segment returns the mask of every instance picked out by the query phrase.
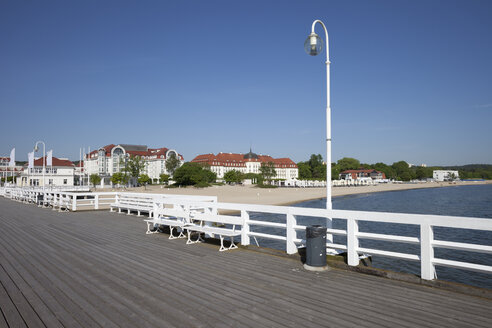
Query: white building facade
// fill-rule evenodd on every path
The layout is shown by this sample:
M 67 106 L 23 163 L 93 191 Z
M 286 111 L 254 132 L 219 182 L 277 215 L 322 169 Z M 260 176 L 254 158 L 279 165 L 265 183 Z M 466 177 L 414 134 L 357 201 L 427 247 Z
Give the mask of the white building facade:
M 26 163 L 26 165 L 20 176 L 17 180 L 17 185 L 20 186 L 74 186 L 75 166 L 69 159 L 52 157 L 52 166 L 45 165 L 44 177 L 43 176 L 43 158 L 39 158 L 34 161 L 34 167 L 29 169 Z M 45 159 L 45 164 L 47 163 L 46 158 Z
M 184 162 L 183 156 L 177 153 L 174 149 L 162 148 L 149 148 L 145 145 L 132 145 L 122 144 L 116 145 L 112 144 L 100 148 L 84 156 L 84 173 L 88 176 L 93 174 L 97 174 L 103 178 L 109 179 L 114 173 L 120 172 L 125 168 L 125 163 L 130 157 L 139 156 L 145 161 L 145 168 L 143 172 L 149 176 L 153 182 L 157 182 L 162 174 L 169 174 L 165 164 L 167 159 L 173 155 L 180 160 L 180 167 Z
M 450 181 L 459 179 L 459 175 L 458 171 L 450 170 L 434 170 L 433 173 L 433 179 L 437 181 Z
M 273 163 L 276 174 L 275 179 L 281 179 L 290 180 L 298 178 L 298 168 L 295 162 L 288 158 L 281 158 L 275 159 L 267 155 L 257 155 L 250 150 L 250 152 L 246 154 L 229 153 L 207 154 L 199 155 L 192 160 L 192 162 L 202 164 L 208 166 L 212 172 L 216 173 L 218 178 L 223 178 L 225 174 L 229 171 L 235 170 L 245 174 L 249 173 L 260 174 L 260 168 L 262 163 Z

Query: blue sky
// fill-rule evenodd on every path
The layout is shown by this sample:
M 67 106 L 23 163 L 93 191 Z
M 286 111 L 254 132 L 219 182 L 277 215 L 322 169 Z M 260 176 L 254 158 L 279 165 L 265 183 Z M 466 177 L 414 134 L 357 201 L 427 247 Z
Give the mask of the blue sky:
M 381 161 L 389 164 L 401 160 L 416 164 L 447 165 L 474 163 L 492 163 L 492 1 L 242 1 L 0 1 L 0 155 L 8 155 L 12 147 L 17 148 L 17 160 L 25 160 L 37 140 L 43 140 L 56 156 L 78 160 L 80 147 L 93 149 L 112 143 L 126 143 L 173 148 L 190 160 L 200 153 L 247 152 L 251 144 L 255 152 L 299 161 L 308 159 L 311 153 L 325 154 L 325 83 L 324 56 L 311 57 L 304 53 L 303 46 L 314 19 L 324 20 L 330 35 L 333 161 L 348 156 L 370 163 Z

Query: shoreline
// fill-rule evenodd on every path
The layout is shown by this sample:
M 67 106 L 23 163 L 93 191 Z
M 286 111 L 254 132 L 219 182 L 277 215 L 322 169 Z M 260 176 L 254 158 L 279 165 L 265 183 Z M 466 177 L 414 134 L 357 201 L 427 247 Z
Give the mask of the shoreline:
M 326 198 L 326 189 L 324 188 L 267 188 L 259 188 L 254 186 L 228 185 L 203 188 L 188 187 L 180 188 L 169 188 L 159 185 L 151 185 L 146 188 L 142 187 L 138 187 L 125 189 L 105 189 L 104 191 L 115 191 L 170 194 L 189 195 L 216 196 L 219 202 L 250 204 L 286 206 L 296 204 L 307 201 Z M 451 183 L 447 182 L 408 183 L 394 184 L 381 184 L 373 186 L 368 186 L 332 187 L 332 197 L 337 197 L 360 194 L 368 194 L 378 192 L 385 192 L 417 189 L 436 188 L 492 184 L 492 180 L 484 181 L 458 182 Z M 96 191 L 103 191 L 101 188 Z

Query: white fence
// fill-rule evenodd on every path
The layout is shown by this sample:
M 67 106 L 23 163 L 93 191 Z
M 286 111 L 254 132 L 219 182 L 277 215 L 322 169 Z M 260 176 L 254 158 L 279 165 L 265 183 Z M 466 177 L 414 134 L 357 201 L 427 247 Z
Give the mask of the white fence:
M 327 248 L 347 251 L 348 265 L 355 266 L 359 264 L 359 254 L 377 255 L 421 262 L 421 278 L 431 280 L 436 277 L 435 266 L 443 266 L 492 273 L 492 266 L 435 257 L 433 251 L 437 248 L 492 254 L 492 246 L 443 240 L 434 238 L 434 228 L 438 227 L 487 231 L 492 231 L 492 219 L 430 215 L 320 209 L 285 206 L 277 206 L 225 203 L 218 203 L 216 197 L 155 194 L 105 192 L 95 193 L 57 191 L 48 191 L 40 189 L 20 188 L 0 189 L 0 194 L 18 201 L 28 202 L 60 209 L 75 211 L 81 209 L 99 209 L 103 206 L 117 206 L 122 198 L 148 199 L 149 216 L 153 212 L 150 208 L 163 208 L 167 206 L 180 206 L 189 210 L 200 208 L 206 209 L 210 213 L 216 213 L 220 210 L 239 212 L 245 223 L 242 228 L 241 245 L 249 245 L 254 237 L 265 238 L 279 241 L 285 244 L 285 251 L 289 254 L 297 253 L 299 246 L 305 243 L 298 235 L 298 231 L 305 230 L 307 226 L 298 224 L 297 217 L 332 219 L 340 219 L 346 221 L 346 229 L 328 229 Z M 378 222 L 405 225 L 413 225 L 419 228 L 419 236 L 415 237 L 366 232 L 358 230 L 360 222 Z M 412 254 L 372 248 L 360 247 L 360 240 L 376 240 L 417 245 L 420 249 L 420 254 Z M 267 213 L 279 215 L 285 218 L 280 222 L 250 219 L 250 213 Z M 269 233 L 252 231 L 251 227 L 269 227 L 283 230 L 283 233 Z M 347 241 L 343 244 L 334 244 L 332 235 L 345 236 Z
M 217 197 L 213 196 L 195 196 L 145 193 L 115 192 L 89 192 L 87 187 L 58 188 L 54 188 L 48 189 L 27 187 L 21 188 L 0 188 L 0 195 L 20 202 L 36 204 L 41 207 L 50 207 L 54 209 L 75 211 L 82 210 L 94 210 L 115 208 L 124 209 L 129 213 L 133 211 L 151 213 L 153 209 L 153 204 L 165 198 L 185 198 L 189 200 L 208 202 L 217 202 Z
M 168 199 L 161 200 L 161 207 L 167 205 L 178 205 L 184 208 L 207 208 L 211 213 L 215 213 L 219 210 L 238 211 L 246 223 L 242 226 L 241 245 L 249 245 L 252 237 L 258 237 L 272 239 L 285 242 L 285 251 L 289 254 L 297 253 L 298 246 L 306 242 L 298 237 L 298 231 L 305 230 L 307 226 L 297 224 L 297 216 L 328 219 L 329 218 L 341 219 L 346 221 L 347 230 L 333 229 L 326 230 L 329 235 L 339 235 L 346 236 L 347 244 L 334 244 L 331 238 L 327 238 L 326 248 L 346 251 L 349 265 L 358 266 L 360 254 L 367 254 L 384 256 L 420 262 L 422 279 L 433 280 L 436 276 L 435 265 L 492 273 L 492 266 L 451 260 L 434 257 L 434 248 L 443 248 L 492 254 L 492 246 L 457 242 L 434 239 L 433 228 L 438 227 L 492 231 L 492 219 L 430 215 L 334 210 L 294 207 L 223 203 L 210 203 L 191 201 L 184 199 Z M 364 232 L 359 230 L 359 225 L 361 221 L 390 223 L 397 224 L 407 224 L 419 226 L 420 230 L 420 237 L 413 237 Z M 393 242 L 415 244 L 420 246 L 420 255 L 388 251 L 384 250 L 360 247 L 359 243 L 360 239 L 379 240 Z M 284 222 L 270 222 L 250 219 L 250 212 L 278 214 L 286 217 Z M 285 234 L 270 234 L 250 231 L 252 226 L 259 226 L 285 229 Z

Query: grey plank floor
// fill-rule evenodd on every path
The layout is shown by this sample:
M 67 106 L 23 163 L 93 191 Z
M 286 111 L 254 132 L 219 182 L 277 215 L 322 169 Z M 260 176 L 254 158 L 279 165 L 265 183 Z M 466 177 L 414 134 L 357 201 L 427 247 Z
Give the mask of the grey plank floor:
M 492 301 L 423 286 L 393 281 L 387 279 L 334 269 L 323 273 L 305 272 L 298 261 L 245 250 L 218 253 L 218 246 L 208 244 L 186 245 L 184 240 L 168 240 L 166 234 L 146 235 L 142 218 L 106 212 L 60 213 L 0 198 L 0 327 L 268 327 L 492 327 Z

